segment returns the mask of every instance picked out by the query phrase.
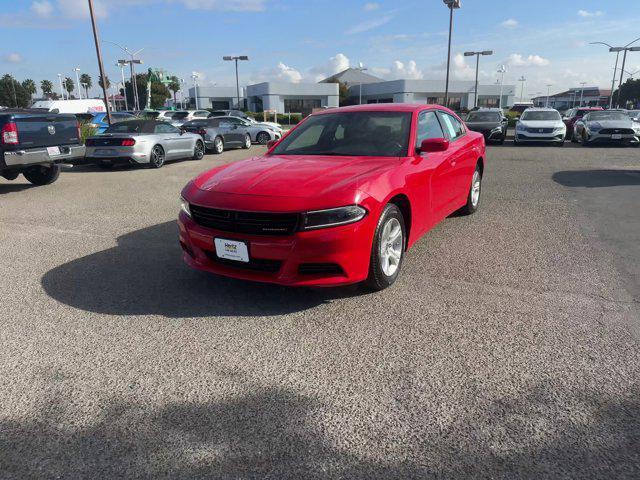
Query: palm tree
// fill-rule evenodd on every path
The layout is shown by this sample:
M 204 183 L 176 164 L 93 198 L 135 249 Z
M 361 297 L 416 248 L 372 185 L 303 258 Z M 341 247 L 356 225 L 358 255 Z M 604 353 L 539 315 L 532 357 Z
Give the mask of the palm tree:
M 179 79 L 175 76 L 172 76 L 169 78 L 170 82 L 167 86 L 169 90 L 173 92 L 174 108 L 176 104 L 176 94 L 179 90 L 180 92 L 181 87 Z
M 40 85 L 43 93 L 43 96 L 48 97 L 52 96 L 53 90 L 53 84 L 51 81 L 47 80 L 42 80 Z
M 102 78 L 103 77 L 99 76 L 98 83 L 100 87 L 106 89 L 104 90 L 108 90 L 110 87 L 110 81 L 108 77 L 108 76 L 105 75 L 105 85 L 103 85 Z
M 84 87 L 86 95 L 86 98 L 89 98 L 89 92 L 88 94 L 89 89 L 93 86 L 92 82 L 92 78 L 89 74 L 83 73 L 80 77 L 80 82 L 83 87 Z
M 65 89 L 68 93 L 70 99 L 71 94 L 74 90 L 75 88 L 75 84 L 71 78 L 67 76 L 64 80 L 63 85 Z
M 37 88 L 35 82 L 31 79 L 25 79 L 22 83 L 22 85 L 25 90 L 31 97 L 37 92 Z

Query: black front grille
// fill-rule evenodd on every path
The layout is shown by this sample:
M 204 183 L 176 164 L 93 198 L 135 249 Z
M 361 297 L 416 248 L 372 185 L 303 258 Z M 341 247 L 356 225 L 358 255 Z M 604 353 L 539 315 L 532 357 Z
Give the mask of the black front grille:
M 244 270 L 248 270 L 271 273 L 277 273 L 280 269 L 283 262 L 278 260 L 260 259 L 253 258 L 248 262 L 243 262 L 220 258 L 219 258 L 215 252 L 206 250 L 204 252 L 210 261 L 214 263 L 231 267 Z
M 228 210 L 213 209 L 194 205 L 190 205 L 191 214 L 194 221 L 202 226 L 219 230 L 229 232 L 259 235 L 269 235 L 274 236 L 289 235 L 295 232 L 297 228 L 299 220 L 299 215 L 294 213 L 290 214 L 279 213 L 247 212 Z
M 598 132 L 600 134 L 608 135 L 617 134 L 621 134 L 626 135 L 630 134 L 632 135 L 635 133 L 633 129 L 628 129 L 624 128 L 618 129 L 613 129 L 609 128 L 611 129 L 603 129 Z

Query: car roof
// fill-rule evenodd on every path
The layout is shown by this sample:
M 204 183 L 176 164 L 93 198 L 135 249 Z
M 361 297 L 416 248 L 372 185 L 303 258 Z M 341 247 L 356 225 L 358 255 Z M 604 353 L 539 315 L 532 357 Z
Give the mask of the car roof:
M 363 112 L 367 111 L 374 112 L 416 112 L 428 109 L 434 109 L 449 110 L 444 107 L 438 105 L 432 104 L 395 103 L 378 103 L 376 104 L 368 104 L 325 109 L 321 111 L 315 112 L 314 115 L 330 114 L 336 112 Z

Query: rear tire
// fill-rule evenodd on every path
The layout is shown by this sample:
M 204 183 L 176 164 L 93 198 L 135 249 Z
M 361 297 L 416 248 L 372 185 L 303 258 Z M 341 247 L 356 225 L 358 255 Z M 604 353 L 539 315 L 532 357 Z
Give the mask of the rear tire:
M 218 136 L 214 140 L 213 146 L 213 150 L 214 154 L 222 154 L 224 150 L 224 143 L 222 138 Z
M 243 149 L 248 149 L 251 147 L 252 143 L 251 138 L 249 134 L 246 134 L 245 136 L 245 140 L 242 146 Z
M 150 166 L 157 169 L 161 168 L 164 164 L 165 160 L 165 153 L 163 149 L 160 145 L 155 145 L 152 150 L 150 160 Z
M 58 179 L 61 169 L 60 165 L 51 165 L 47 166 L 37 166 L 29 168 L 23 172 L 24 177 L 32 184 L 40 186 L 48 185 L 54 182 Z
M 194 153 L 192 159 L 195 160 L 201 160 L 204 156 L 205 152 L 205 148 L 203 142 L 199 140 L 197 140 L 194 149 Z
M 376 292 L 387 288 L 393 284 L 397 279 L 401 270 L 405 252 L 406 238 L 404 219 L 398 207 L 394 204 L 387 204 L 380 217 L 374 236 L 368 276 L 365 282 L 366 286 Z
M 467 199 L 466 205 L 461 208 L 458 212 L 462 215 L 470 215 L 476 212 L 480 204 L 482 185 L 482 174 L 479 165 L 476 165 L 476 168 L 472 177 L 472 180 Z

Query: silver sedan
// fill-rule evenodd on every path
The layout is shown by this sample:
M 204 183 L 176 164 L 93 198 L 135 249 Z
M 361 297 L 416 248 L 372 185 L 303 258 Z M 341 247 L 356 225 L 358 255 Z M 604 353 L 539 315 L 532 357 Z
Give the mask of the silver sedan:
M 221 117 L 235 125 L 246 130 L 251 137 L 252 142 L 264 145 L 271 140 L 279 140 L 283 135 L 282 130 L 269 124 L 253 121 L 238 117 L 226 116 L 228 117 Z
M 166 122 L 151 120 L 135 120 L 115 124 L 108 128 L 104 134 L 88 138 L 86 142 L 86 163 L 96 163 L 105 168 L 110 168 L 117 164 L 147 164 L 151 167 L 156 168 L 162 167 L 165 161 L 189 158 L 199 160 L 204 157 L 205 148 L 201 135 L 185 132 Z

